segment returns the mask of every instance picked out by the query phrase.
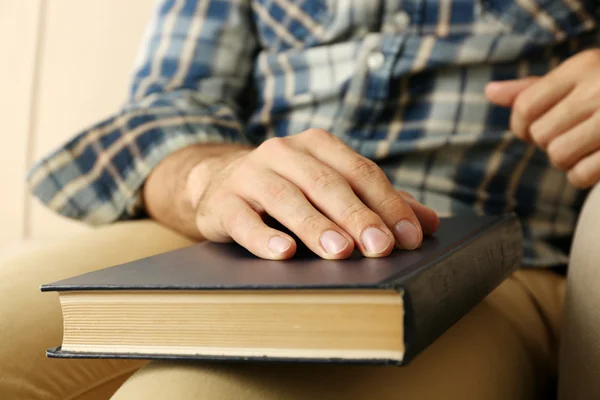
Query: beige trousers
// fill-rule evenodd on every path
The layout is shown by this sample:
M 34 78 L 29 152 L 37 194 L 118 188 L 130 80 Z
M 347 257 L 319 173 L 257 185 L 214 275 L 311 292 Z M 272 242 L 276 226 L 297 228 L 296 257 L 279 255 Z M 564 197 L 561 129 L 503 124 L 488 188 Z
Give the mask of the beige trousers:
M 0 260 L 0 399 L 139 399 L 286 399 L 426 399 L 541 399 L 552 387 L 557 367 L 557 348 L 561 340 L 559 395 L 560 400 L 600 399 L 600 246 L 597 241 L 600 227 L 600 188 L 596 187 L 588 198 L 577 227 L 569 268 L 565 317 L 561 325 L 565 284 L 564 279 L 547 271 L 529 270 L 518 271 L 418 357 L 407 368 L 277 364 L 224 364 L 193 362 L 152 362 L 113 360 L 58 360 L 45 358 L 44 349 L 61 344 L 62 326 L 59 304 L 55 294 L 39 293 L 39 285 L 108 266 L 188 245 L 189 241 L 149 221 L 122 223 L 84 234 L 78 237 L 38 246 L 30 246 L 20 253 Z

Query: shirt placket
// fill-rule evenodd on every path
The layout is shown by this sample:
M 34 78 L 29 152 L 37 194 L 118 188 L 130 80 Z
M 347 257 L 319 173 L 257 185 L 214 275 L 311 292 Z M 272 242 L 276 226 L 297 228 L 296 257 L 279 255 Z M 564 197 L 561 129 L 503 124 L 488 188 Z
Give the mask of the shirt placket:
M 337 132 L 343 137 L 349 130 L 354 132 L 349 142 L 353 148 L 360 151 L 364 140 L 370 139 L 373 129 L 390 94 L 390 84 L 394 76 L 396 64 L 401 60 L 403 48 L 407 38 L 418 31 L 413 22 L 419 20 L 421 0 L 411 0 L 400 2 L 387 0 L 385 4 L 381 22 L 381 32 L 374 34 L 368 34 L 364 39 L 358 55 L 356 73 L 348 88 L 348 94 L 346 98 L 344 116 L 345 124 L 339 125 L 338 130 L 343 130 L 347 132 Z

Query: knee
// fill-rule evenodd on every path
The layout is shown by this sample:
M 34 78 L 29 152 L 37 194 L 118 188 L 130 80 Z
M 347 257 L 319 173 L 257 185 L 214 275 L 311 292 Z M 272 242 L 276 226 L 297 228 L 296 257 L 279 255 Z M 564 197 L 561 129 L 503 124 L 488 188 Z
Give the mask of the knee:
M 65 398 L 64 393 L 73 393 L 85 387 L 91 387 L 111 376 L 139 367 L 141 362 L 108 362 L 78 361 L 60 362 L 46 359 L 45 352 L 47 348 L 58 346 L 62 340 L 62 318 L 59 302 L 55 293 L 40 293 L 40 285 L 180 247 L 190 245 L 190 241 L 149 221 L 118 224 L 87 232 L 72 238 L 27 246 L 22 250 L 0 260 L 0 350 L 0 398 Z
M 111 399 L 114 400 L 138 398 L 153 399 L 173 398 L 184 399 L 200 398 L 223 399 L 243 398 L 248 400 L 262 398 L 253 396 L 249 393 L 244 393 L 245 385 L 239 380 L 240 374 L 230 374 L 228 364 L 218 364 L 176 361 L 153 361 L 138 371 L 123 384 Z
M 13 361 L 23 357 L 23 352 L 39 352 L 43 354 L 45 345 L 55 346 L 59 345 L 62 332 L 62 324 L 61 313 L 58 301 L 54 296 L 41 293 L 39 288 L 45 274 L 39 270 L 52 267 L 28 252 L 0 261 L 0 335 L 4 342 L 0 347 L 0 364 L 5 365 L 14 356 Z M 38 268 L 31 268 L 32 264 L 36 264 Z
M 0 357 L 7 347 L 21 347 L 17 344 L 36 344 L 36 351 L 44 352 L 40 346 L 57 346 L 60 342 L 62 331 L 62 319 L 58 300 L 55 293 L 40 293 L 40 285 L 49 283 L 113 265 L 144 257 L 190 244 L 189 240 L 166 229 L 150 221 L 137 221 L 128 223 L 116 224 L 80 234 L 75 237 L 26 246 L 22 251 L 0 260 L 0 333 L 3 338 L 11 337 L 12 346 L 0 346 Z M 21 351 L 31 347 L 27 346 L 17 349 Z

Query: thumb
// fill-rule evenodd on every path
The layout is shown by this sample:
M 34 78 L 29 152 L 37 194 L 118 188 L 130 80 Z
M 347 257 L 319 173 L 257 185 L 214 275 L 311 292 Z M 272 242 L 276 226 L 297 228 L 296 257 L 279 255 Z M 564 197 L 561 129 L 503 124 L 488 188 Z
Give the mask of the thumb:
M 539 80 L 539 77 L 528 77 L 520 79 L 503 81 L 495 81 L 487 84 L 485 90 L 485 95 L 489 101 L 497 105 L 505 107 L 511 107 L 519 94 Z

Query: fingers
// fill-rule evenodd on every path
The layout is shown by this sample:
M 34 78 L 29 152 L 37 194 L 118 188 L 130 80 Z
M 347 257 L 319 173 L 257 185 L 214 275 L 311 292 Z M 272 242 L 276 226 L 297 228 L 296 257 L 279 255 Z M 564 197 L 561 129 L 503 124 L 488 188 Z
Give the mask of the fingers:
M 520 93 L 532 85 L 540 79 L 539 77 L 528 77 L 521 79 L 502 81 L 491 82 L 485 86 L 485 94 L 489 101 L 503 107 L 512 107 L 515 100 Z
M 414 249 L 420 247 L 423 237 L 423 232 L 417 217 L 408 203 L 395 190 L 381 169 L 372 161 L 357 154 L 340 140 L 332 135 L 324 131 L 314 130 L 312 140 L 297 141 L 297 145 L 310 154 L 339 173 L 348 183 L 353 191 L 366 207 L 379 216 L 385 225 L 393 234 L 399 247 L 407 249 Z M 311 146 L 307 144 L 318 142 L 320 146 Z
M 579 160 L 600 148 L 600 132 L 598 129 L 600 122 L 600 117 L 597 113 L 576 126 L 572 129 L 554 139 L 548 146 L 547 151 L 549 157 L 553 165 L 562 170 L 568 170 Z
M 563 73 L 555 71 L 543 77 L 529 77 L 521 79 L 495 82 L 491 82 L 486 86 L 485 93 L 488 99 L 495 104 L 506 107 L 512 107 L 510 126 L 513 133 L 523 140 L 530 140 L 529 129 L 533 122 L 568 94 L 574 87 L 573 79 L 565 77 Z
M 430 208 L 417 201 L 413 196 L 408 193 L 404 191 L 397 191 L 405 200 L 411 207 L 418 219 L 425 235 L 431 235 L 436 232 L 439 226 L 440 219 L 436 212 Z
M 293 256 L 296 250 L 296 243 L 289 235 L 267 226 L 257 212 L 249 206 L 247 202 L 236 196 L 230 195 L 222 200 L 222 212 L 219 217 L 220 223 L 214 224 L 207 223 L 206 218 L 199 217 L 197 222 L 199 227 L 210 226 L 220 228 L 211 230 L 206 228 L 204 234 L 207 239 L 216 242 L 226 242 L 231 238 L 258 257 L 275 260 L 287 259 Z
M 600 160 L 596 154 L 600 149 L 600 134 L 598 130 L 600 119 L 596 114 L 600 109 L 600 50 L 593 49 L 578 53 L 541 78 L 532 78 L 503 82 L 493 82 L 486 87 L 486 94 L 489 100 L 501 106 L 512 106 L 510 127 L 514 134 L 524 140 L 532 141 L 546 151 L 550 160 L 557 168 L 568 171 L 569 180 L 578 187 L 588 187 L 595 183 L 594 179 L 598 179 L 598 171 L 593 163 Z
M 270 259 L 287 259 L 296 252 L 296 243 L 289 235 L 266 224 L 262 217 L 269 216 L 288 229 L 316 254 L 326 259 L 341 259 L 349 257 L 356 246 L 366 257 L 380 257 L 389 254 L 395 245 L 407 249 L 420 247 L 423 235 L 435 232 L 439 223 L 437 215 L 406 193 L 396 192 L 382 170 L 373 162 L 355 153 L 340 140 L 323 131 L 311 130 L 295 137 L 270 139 L 254 150 L 238 156 L 232 161 L 216 160 L 219 167 L 196 204 L 196 225 L 203 236 L 212 241 L 224 242 L 233 239 L 259 257 Z
M 510 128 L 515 135 L 524 140 L 531 140 L 529 129 L 531 124 L 554 105 L 565 97 L 572 90 L 574 86 L 573 82 L 560 79 L 552 79 L 548 75 L 520 93 L 514 103 L 510 121 Z
M 273 172 L 265 172 L 251 184 L 243 186 L 241 192 L 244 199 L 260 204 L 268 214 L 297 235 L 300 240 L 315 253 L 325 259 L 340 259 L 350 257 L 354 248 L 354 240 L 344 230 L 316 209 L 308 200 L 297 186 Z
M 370 257 L 384 256 L 390 253 L 394 246 L 394 237 L 380 216 L 368 207 L 359 199 L 343 176 L 336 171 L 312 156 L 303 152 L 297 151 L 288 142 L 282 141 L 276 144 L 277 148 L 272 151 L 276 164 L 275 172 L 299 188 L 307 199 L 324 215 L 351 236 L 354 242 L 363 255 Z
M 510 122 L 510 127 L 513 133 L 523 140 L 532 140 L 545 149 L 551 140 L 588 117 L 597 107 L 598 79 L 589 79 L 596 76 L 600 60 L 600 50 L 589 50 L 578 54 L 563 63 L 558 67 L 542 77 L 531 77 L 515 80 L 499 82 L 492 82 L 486 86 L 486 95 L 490 101 L 501 106 L 508 106 L 512 107 Z
M 529 131 L 534 142 L 545 150 L 553 139 L 585 120 L 593 113 L 593 109 L 581 103 L 578 91 L 574 89 L 569 95 L 531 124 Z

